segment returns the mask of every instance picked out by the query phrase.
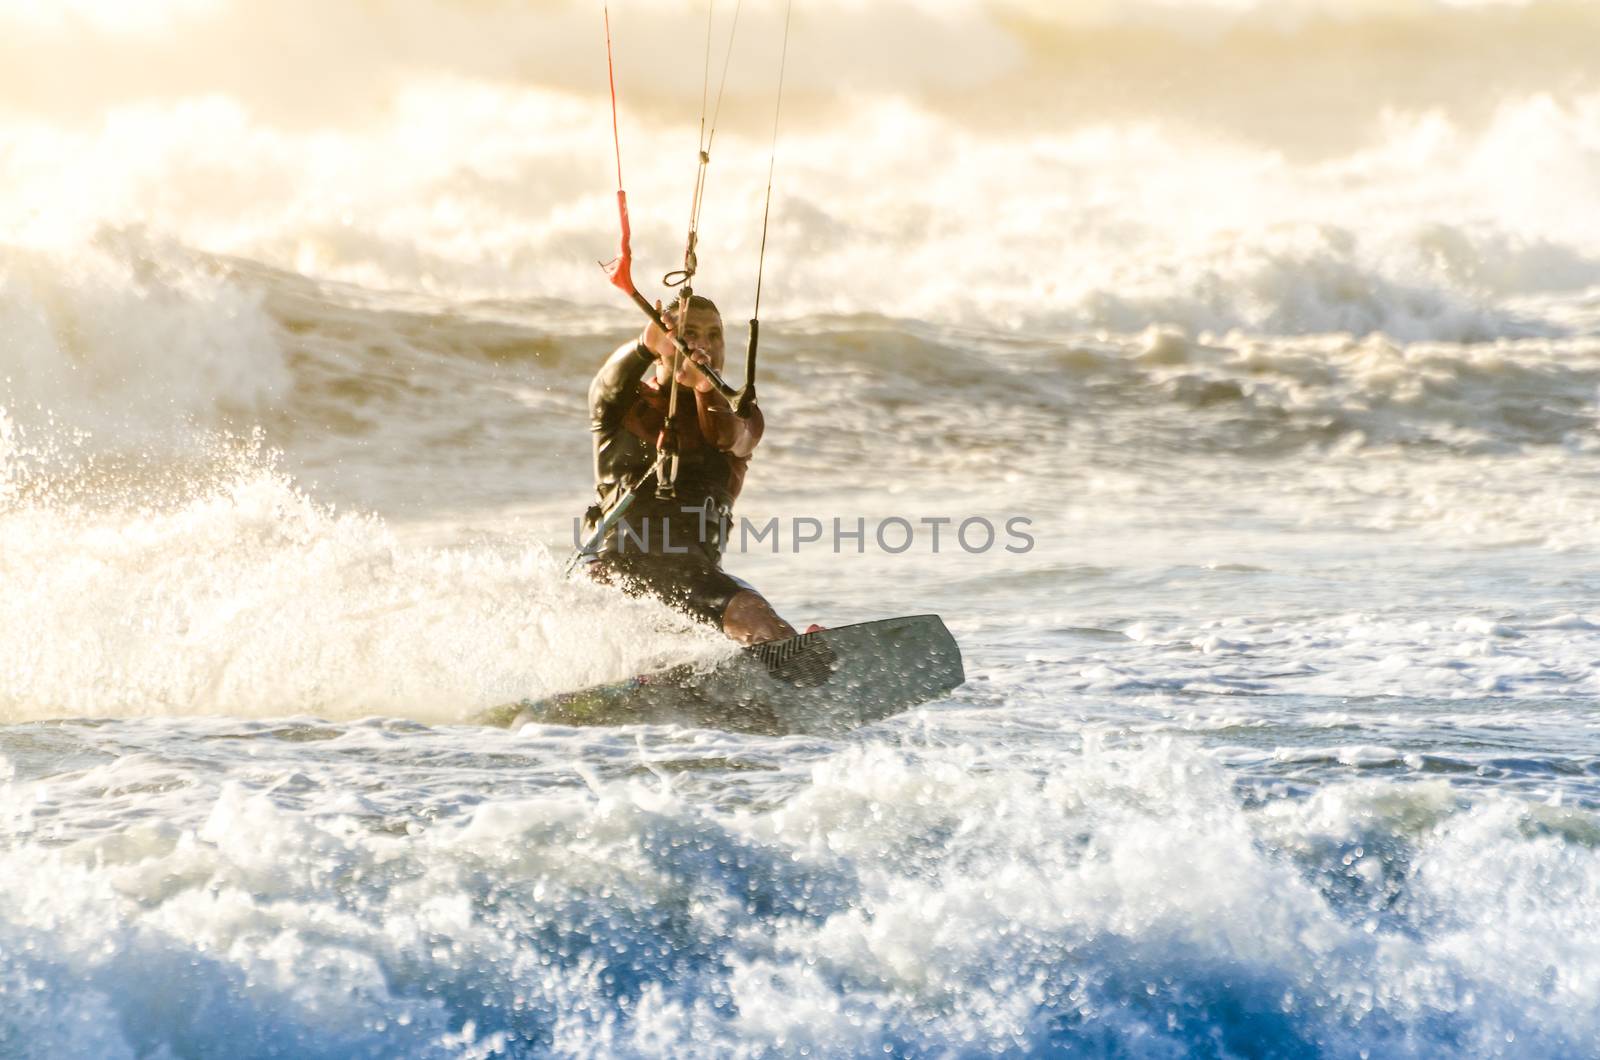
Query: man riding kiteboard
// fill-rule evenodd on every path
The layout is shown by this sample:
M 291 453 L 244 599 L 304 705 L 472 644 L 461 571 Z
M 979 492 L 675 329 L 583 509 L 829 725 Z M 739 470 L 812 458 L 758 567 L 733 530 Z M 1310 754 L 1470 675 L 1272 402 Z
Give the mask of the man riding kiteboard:
M 721 316 L 712 300 L 691 294 L 686 313 L 676 301 L 646 326 L 637 342 L 623 344 L 607 359 L 590 386 L 589 397 L 598 501 L 586 513 L 585 536 L 592 539 L 587 570 L 593 577 L 636 594 L 646 593 L 747 645 L 794 636 L 795 632 L 751 586 L 720 568 L 732 506 L 740 491 L 749 459 L 761 438 L 765 421 L 753 401 L 743 417 L 691 360 L 720 373 L 724 364 L 725 346 Z M 677 458 L 674 496 L 658 497 L 647 482 L 658 468 L 658 446 L 667 425 L 675 348 L 671 333 L 676 330 L 691 354 L 678 357 L 676 410 L 673 422 Z M 630 506 L 594 541 L 601 525 L 631 490 Z
M 610 279 L 650 320 L 637 342 L 625 344 L 610 356 L 591 385 L 589 396 L 598 500 L 586 513 L 586 540 L 576 555 L 592 576 L 635 593 L 649 593 L 748 646 L 796 635 L 754 588 L 720 569 L 724 539 L 749 458 L 761 437 L 764 422 L 754 400 L 761 289 L 777 136 L 777 109 L 775 105 L 773 141 L 743 388 L 734 389 L 721 378 L 725 352 L 721 315 L 712 300 L 694 295 L 699 219 L 717 112 L 707 128 L 703 97 L 697 174 L 682 268 L 662 278 L 679 292 L 667 310 L 643 297 L 632 279 L 631 231 L 623 180 L 608 10 L 605 22 L 616 166 L 620 237 L 618 257 L 603 265 Z M 786 11 L 783 57 L 779 64 L 778 95 L 780 103 L 789 25 Z M 705 87 L 710 75 L 709 10 Z
M 623 173 L 609 17 L 604 11 L 617 180 L 618 254 L 601 265 L 609 279 L 650 321 L 637 340 L 625 343 L 610 355 L 590 385 L 589 398 L 598 500 L 586 513 L 587 532 L 565 571 L 582 564 L 591 576 L 634 593 L 652 595 L 746 646 L 706 669 L 692 663 L 589 688 L 502 705 L 482 715 L 485 724 L 687 724 L 766 733 L 841 733 L 951 691 L 965 681 L 959 648 L 937 615 L 914 615 L 796 634 L 757 591 L 720 568 L 732 510 L 765 424 L 755 394 L 761 296 L 777 141 L 777 104 L 742 385 L 735 389 L 722 376 L 725 352 L 722 316 L 712 301 L 694 295 L 700 210 L 717 114 L 706 125 L 706 95 L 710 71 L 710 5 L 698 165 L 682 267 L 662 276 L 662 285 L 678 292 L 669 308 L 644 297 L 632 278 L 631 228 Z M 790 22 L 787 8 L 777 84 L 780 104 Z

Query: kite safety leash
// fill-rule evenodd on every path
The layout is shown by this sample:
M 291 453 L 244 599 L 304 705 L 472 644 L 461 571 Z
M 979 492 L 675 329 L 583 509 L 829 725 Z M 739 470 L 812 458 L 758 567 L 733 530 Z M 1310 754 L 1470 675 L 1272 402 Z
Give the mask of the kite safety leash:
M 584 557 L 596 555 L 607 537 L 630 509 L 644 483 L 657 474 L 656 469 L 652 468 L 646 475 L 627 489 L 620 498 L 597 524 L 595 529 L 588 538 L 569 559 L 562 574 L 569 576 Z

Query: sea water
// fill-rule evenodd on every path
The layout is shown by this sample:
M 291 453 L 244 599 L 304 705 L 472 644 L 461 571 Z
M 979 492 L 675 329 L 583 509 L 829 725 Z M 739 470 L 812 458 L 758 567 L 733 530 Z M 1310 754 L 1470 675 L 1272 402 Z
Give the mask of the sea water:
M 1582 45 L 1600 31 L 1593 11 L 1564 4 L 851 4 L 796 11 L 767 263 L 759 395 L 768 425 L 736 514 L 778 531 L 726 559 L 797 625 L 939 612 L 962 645 L 969 682 L 948 697 L 836 739 L 652 727 L 484 729 L 480 710 L 734 650 L 666 609 L 560 576 L 592 480 L 584 391 L 598 363 L 641 324 L 592 263 L 615 250 L 614 158 L 597 12 L 467 4 L 2 5 L 0 278 L 0 1056 L 1579 1056 L 1600 1054 L 1600 211 L 1600 88 Z M 678 263 L 694 162 L 703 8 L 613 5 L 622 142 L 642 288 Z M 735 380 L 751 301 L 782 11 L 747 4 L 710 172 L 697 288 L 723 304 Z

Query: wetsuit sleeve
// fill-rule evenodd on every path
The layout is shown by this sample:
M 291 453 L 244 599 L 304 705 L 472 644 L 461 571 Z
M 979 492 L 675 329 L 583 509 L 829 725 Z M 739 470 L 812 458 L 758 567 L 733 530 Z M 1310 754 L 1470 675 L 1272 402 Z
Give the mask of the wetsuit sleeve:
M 614 431 L 637 396 L 643 373 L 653 360 L 648 351 L 633 341 L 615 350 L 603 365 L 592 382 L 589 391 L 589 404 L 593 431 L 600 432 Z
M 753 406 L 749 417 L 738 417 L 730 403 L 719 392 L 695 393 L 701 436 L 713 447 L 741 458 L 748 458 L 759 442 L 764 428 L 764 420 L 759 406 Z

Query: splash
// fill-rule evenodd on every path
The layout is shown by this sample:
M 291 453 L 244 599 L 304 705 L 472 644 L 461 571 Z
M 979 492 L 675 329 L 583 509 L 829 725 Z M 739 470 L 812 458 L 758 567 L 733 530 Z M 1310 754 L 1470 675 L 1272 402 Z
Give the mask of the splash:
M 345 718 L 381 714 L 461 722 L 487 706 L 631 675 L 674 661 L 728 650 L 719 640 L 695 634 L 664 610 L 591 585 L 566 582 L 545 546 L 509 535 L 458 548 L 411 545 L 372 514 L 335 512 L 300 491 L 259 443 L 218 436 L 206 441 L 207 462 L 165 465 L 154 477 L 130 477 L 127 469 L 91 462 L 69 474 L 18 474 L 15 453 L 6 461 L 12 491 L 0 509 L 0 625 L 31 634 L 0 640 L 0 719 L 208 714 L 251 716 L 306 714 Z

